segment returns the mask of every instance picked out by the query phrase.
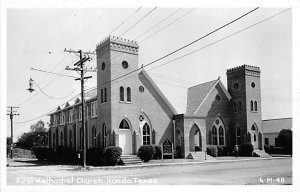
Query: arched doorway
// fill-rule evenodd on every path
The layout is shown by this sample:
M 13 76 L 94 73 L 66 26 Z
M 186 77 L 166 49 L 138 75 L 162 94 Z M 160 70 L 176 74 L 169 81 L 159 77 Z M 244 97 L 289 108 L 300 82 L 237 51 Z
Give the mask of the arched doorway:
M 132 154 L 132 138 L 131 127 L 129 123 L 130 122 L 125 119 L 123 119 L 120 124 L 119 127 L 119 147 L 123 148 L 122 149 L 122 154 Z
M 262 139 L 263 137 L 261 132 L 259 132 L 258 141 L 258 147 L 261 151 L 263 149 L 262 145 L 263 147 L 262 143 Z
M 198 151 L 198 150 L 202 151 L 202 143 L 201 132 L 199 128 L 196 124 L 194 124 L 191 129 L 189 135 L 190 151 Z

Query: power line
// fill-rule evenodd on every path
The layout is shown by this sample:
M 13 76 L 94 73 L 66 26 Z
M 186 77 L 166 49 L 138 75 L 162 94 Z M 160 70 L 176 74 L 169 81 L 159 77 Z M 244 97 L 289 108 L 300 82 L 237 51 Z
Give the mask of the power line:
M 141 9 L 143 8 L 141 7 L 138 8 L 138 9 L 131 14 L 122 22 L 109 33 L 109 36 L 111 34 L 126 22 L 134 15 Z
M 183 55 L 172 60 L 157 66 L 150 69 L 148 71 L 152 70 L 157 68 L 168 64 L 177 60 L 185 57 L 199 51 L 211 46 L 222 41 L 238 34 L 248 29 L 253 27 L 270 19 L 278 15 L 283 13 L 292 8 L 288 8 L 278 13 L 260 21 L 247 27 L 240 30 L 236 32 L 231 34 L 211 43 L 200 48 Z
M 43 91 L 38 84 L 34 81 L 35 84 L 44 95 L 52 99 L 61 100 L 59 99 L 64 99 L 68 97 L 76 91 L 76 89 L 75 89 L 69 94 L 67 96 L 58 98 L 50 96 Z
M 125 74 L 101 84 L 102 85 L 109 83 L 126 76 L 140 70 L 145 67 L 149 66 L 177 52 L 199 41 L 220 30 L 220 29 L 224 28 L 229 25 L 235 22 L 251 13 L 258 9 L 260 7 L 258 7 L 254 9 L 231 21 L 220 27 L 205 35 L 183 46 L 161 57 L 147 64 L 143 65 L 139 68 Z
M 78 77 L 63 74 L 51 72 L 43 70 L 32 68 L 30 69 L 33 70 L 38 71 L 46 73 L 53 74 L 66 77 L 76 78 Z
M 195 8 L 193 8 L 193 9 L 187 12 L 173 21 L 162 28 L 154 32 L 150 35 L 140 41 L 140 43 L 141 43 L 154 35 L 159 32 L 170 26 L 182 18 L 189 14 L 195 10 L 197 9 Z
M 126 30 L 120 35 L 118 36 L 123 36 L 125 34 L 129 31 L 135 26 L 143 20 L 154 11 L 158 8 L 156 7 L 151 10 L 139 20 L 134 24 Z
M 172 16 L 182 9 L 183 8 L 180 8 L 176 10 L 172 13 L 156 24 L 152 26 L 146 30 L 141 34 L 134 39 L 136 40 L 137 39 L 146 33 L 149 32 L 149 31 L 157 26 Z

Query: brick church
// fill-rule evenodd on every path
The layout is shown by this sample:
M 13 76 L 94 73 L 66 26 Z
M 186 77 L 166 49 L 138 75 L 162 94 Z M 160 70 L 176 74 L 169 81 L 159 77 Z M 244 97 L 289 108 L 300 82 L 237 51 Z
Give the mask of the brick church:
M 198 149 L 205 151 L 207 145 L 216 145 L 227 146 L 230 150 L 236 145 L 240 145 L 246 142 L 251 142 L 256 150 L 263 149 L 264 144 L 262 128 L 260 77 L 260 69 L 254 66 L 244 65 L 227 70 L 227 89 L 219 79 L 217 79 L 188 88 L 187 96 L 187 106 L 185 114 L 178 114 L 175 109 L 144 69 L 138 67 L 138 57 L 139 47 L 137 42 L 110 36 L 99 44 L 96 49 L 97 57 L 97 89 L 86 92 L 85 96 L 86 110 L 85 116 L 87 148 L 105 148 L 109 146 L 118 146 L 122 148 L 124 154 L 136 154 L 141 145 L 160 145 L 167 140 L 171 141 L 179 157 L 184 157 Z M 50 114 L 50 148 L 55 148 L 60 145 L 72 148 L 78 151 L 83 149 L 83 135 L 81 105 L 81 99 L 77 98 L 63 106 L 59 106 L 56 111 Z

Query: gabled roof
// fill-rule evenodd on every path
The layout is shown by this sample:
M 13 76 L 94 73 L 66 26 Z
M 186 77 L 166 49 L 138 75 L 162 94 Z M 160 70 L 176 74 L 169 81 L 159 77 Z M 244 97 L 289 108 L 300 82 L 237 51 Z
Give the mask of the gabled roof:
M 292 118 L 282 118 L 278 119 L 273 119 L 263 120 L 262 123 L 263 129 L 263 133 L 278 133 L 283 129 L 292 129 Z
M 64 108 L 66 108 L 70 106 L 69 102 L 66 103 Z
M 161 91 L 159 88 L 152 79 L 146 71 L 142 68 L 139 72 L 139 74 L 143 74 L 144 76 L 157 92 L 158 94 L 163 100 L 169 108 L 173 113 L 173 114 L 177 114 L 177 111 L 176 110 L 171 104 L 165 96 Z
M 58 106 L 56 111 L 60 111 L 62 109 L 60 108 L 62 107 Z
M 213 89 L 218 85 L 220 86 L 222 90 L 229 100 L 231 99 L 231 97 L 227 90 L 219 78 L 218 79 L 201 84 L 191 87 L 188 89 L 187 104 L 186 114 L 189 115 L 194 115 L 200 108 Z

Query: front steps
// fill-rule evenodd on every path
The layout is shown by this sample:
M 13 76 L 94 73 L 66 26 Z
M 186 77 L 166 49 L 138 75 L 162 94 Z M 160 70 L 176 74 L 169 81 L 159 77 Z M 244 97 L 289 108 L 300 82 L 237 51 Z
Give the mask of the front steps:
M 207 154 L 205 156 L 205 152 L 201 151 L 196 151 L 198 152 L 189 152 L 186 157 L 186 159 L 202 160 L 214 160 L 216 159 L 211 156 Z
M 262 157 L 270 157 L 270 155 L 263 150 L 254 150 L 253 152 L 253 156 Z
M 143 163 L 141 159 L 138 157 L 136 156 L 138 155 L 121 155 L 121 159 L 124 163 L 126 165 L 136 164 Z

